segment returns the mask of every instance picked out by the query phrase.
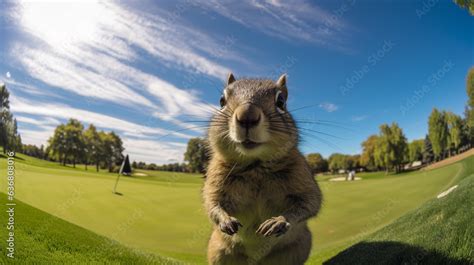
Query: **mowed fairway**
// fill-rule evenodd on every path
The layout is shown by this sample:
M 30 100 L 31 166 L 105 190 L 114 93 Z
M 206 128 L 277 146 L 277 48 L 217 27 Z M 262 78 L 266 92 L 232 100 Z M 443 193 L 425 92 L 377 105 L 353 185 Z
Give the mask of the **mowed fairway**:
M 116 176 L 108 173 L 96 173 L 91 170 L 65 168 L 52 163 L 20 155 L 16 160 L 16 197 L 25 203 L 101 235 L 118 241 L 130 247 L 164 256 L 168 256 L 195 264 L 205 264 L 205 253 L 207 241 L 211 227 L 203 211 L 200 193 L 202 179 L 200 175 L 142 171 L 149 176 L 141 176 L 136 178 L 122 177 L 118 187 L 123 196 L 113 195 L 112 190 Z M 325 198 L 324 206 L 318 218 L 309 222 L 314 238 L 312 255 L 308 264 L 319 264 L 378 229 L 432 198 L 455 183 L 468 172 L 466 163 L 474 163 L 474 155 L 467 159 L 452 165 L 430 171 L 422 171 L 396 175 L 370 174 L 364 179 L 364 174 L 358 174 L 364 180 L 351 182 L 336 182 L 324 181 L 320 182 Z M 6 178 L 3 170 L 0 184 L 4 193 Z M 6 160 L 2 157 L 0 167 L 5 168 Z

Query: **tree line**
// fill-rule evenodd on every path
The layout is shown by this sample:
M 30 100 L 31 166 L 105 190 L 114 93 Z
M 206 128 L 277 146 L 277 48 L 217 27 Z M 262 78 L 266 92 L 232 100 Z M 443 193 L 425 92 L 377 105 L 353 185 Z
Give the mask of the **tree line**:
M 2 146 L 4 155 L 7 151 L 7 150 L 18 151 L 21 149 L 22 143 L 20 134 L 18 133 L 17 122 L 10 110 L 9 92 L 5 84 L 1 84 L 0 87 L 0 145 Z
M 75 168 L 77 164 L 84 164 L 86 171 L 89 165 L 94 165 L 97 172 L 101 168 L 106 169 L 110 172 L 117 172 L 120 165 L 124 158 L 123 153 L 124 150 L 123 143 L 119 135 L 112 131 L 108 132 L 102 131 L 98 131 L 96 127 L 91 123 L 86 130 L 82 123 L 76 119 L 69 119 L 67 123 L 58 125 L 55 129 L 53 135 L 48 139 L 48 143 L 46 148 L 42 145 L 38 147 L 34 145 L 22 145 L 21 150 L 24 154 L 42 159 L 58 162 L 63 165 L 72 164 Z
M 123 154 L 124 149 L 122 140 L 119 135 L 112 131 L 108 132 L 102 131 L 98 131 L 96 127 L 91 123 L 86 130 L 81 122 L 76 119 L 69 119 L 68 123 L 58 125 L 55 130 L 53 135 L 49 138 L 47 147 L 45 152 L 51 160 L 57 161 L 64 165 L 67 163 L 72 164 L 74 168 L 77 163 L 84 164 L 86 169 L 90 165 L 95 165 L 97 171 L 101 168 L 107 168 L 110 172 L 117 171 L 117 166 L 120 165 L 124 158 Z
M 428 119 L 428 132 L 424 139 L 419 139 L 408 142 L 402 130 L 397 123 L 388 124 L 384 124 L 379 127 L 379 134 L 370 135 L 361 145 L 362 149 L 361 155 L 346 155 L 337 153 L 332 155 L 326 160 L 321 154 L 317 153 L 309 154 L 306 158 L 314 173 L 319 173 L 328 171 L 335 172 L 342 170 L 351 170 L 359 168 L 371 171 L 382 170 L 400 172 L 406 164 L 419 161 L 425 164 L 440 160 L 466 150 L 474 145 L 474 67 L 469 70 L 466 80 L 466 90 L 468 98 L 464 114 L 464 118 L 449 111 L 433 109 Z
M 176 172 L 194 172 L 194 171 L 190 169 L 189 165 L 185 163 L 172 163 L 160 165 L 158 165 L 154 163 L 150 163 L 148 164 L 144 162 L 138 162 L 134 161 L 133 163 L 132 161 L 132 168 L 136 169 L 151 170 L 165 171 Z

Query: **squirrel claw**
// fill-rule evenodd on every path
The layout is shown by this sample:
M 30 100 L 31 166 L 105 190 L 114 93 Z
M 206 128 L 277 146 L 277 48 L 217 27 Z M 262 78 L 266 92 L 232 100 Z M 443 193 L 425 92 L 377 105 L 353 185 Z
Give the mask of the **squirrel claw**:
M 269 237 L 273 235 L 277 236 L 278 237 L 286 233 L 289 229 L 291 225 L 286 220 L 283 216 L 278 216 L 280 217 L 273 217 L 263 222 L 257 230 L 256 233 L 259 234 L 263 235 L 265 237 Z
M 232 235 L 238 232 L 239 226 L 242 227 L 244 226 L 236 219 L 237 218 L 232 217 L 227 220 L 220 223 L 219 226 L 220 230 L 225 233 L 229 235 Z

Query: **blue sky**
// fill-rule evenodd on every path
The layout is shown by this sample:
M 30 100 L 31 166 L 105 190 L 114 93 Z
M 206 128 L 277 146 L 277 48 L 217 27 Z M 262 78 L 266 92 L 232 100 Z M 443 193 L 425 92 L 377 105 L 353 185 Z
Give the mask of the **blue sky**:
M 381 123 L 399 122 L 409 140 L 423 138 L 427 130 L 427 117 L 434 106 L 462 114 L 467 98 L 465 91 L 465 75 L 474 62 L 474 18 L 450 1 L 365 1 L 357 0 L 335 1 L 183 1 L 123 1 L 104 3 L 89 1 L 59 3 L 17 2 L 1 1 L 0 6 L 0 32 L 1 40 L 0 77 L 11 92 L 11 108 L 19 123 L 19 130 L 25 143 L 44 145 L 56 125 L 72 117 L 105 130 L 114 130 L 122 136 L 126 150 L 133 160 L 161 163 L 181 161 L 188 137 L 203 135 L 203 131 L 186 121 L 206 118 L 218 103 L 225 76 L 231 70 L 238 78 L 244 76 L 277 78 L 282 73 L 288 73 L 289 110 L 311 105 L 293 113 L 298 120 L 321 121 L 326 124 L 306 124 L 301 127 L 334 135 L 340 139 L 308 131 L 314 136 L 303 136 L 301 147 L 304 152 L 319 152 L 326 156 L 334 152 L 360 153 L 360 144 L 368 135 L 376 133 Z M 183 130 L 170 136 L 163 137 L 176 130 Z

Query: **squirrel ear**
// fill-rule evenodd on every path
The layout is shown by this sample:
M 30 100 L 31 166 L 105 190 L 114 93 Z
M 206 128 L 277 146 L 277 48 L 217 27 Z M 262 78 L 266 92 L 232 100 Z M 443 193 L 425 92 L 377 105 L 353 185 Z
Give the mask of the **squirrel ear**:
M 276 83 L 280 90 L 282 91 L 286 99 L 288 96 L 288 90 L 286 84 L 286 79 L 287 75 L 286 74 L 282 74 L 279 78 Z
M 226 86 L 227 86 L 234 82 L 235 80 L 236 82 L 236 80 L 233 74 L 230 72 L 228 75 L 226 82 Z
M 287 75 L 286 74 L 282 74 L 279 78 L 277 82 L 275 83 L 280 87 L 286 87 L 286 79 Z

